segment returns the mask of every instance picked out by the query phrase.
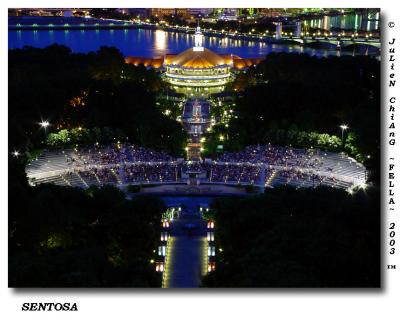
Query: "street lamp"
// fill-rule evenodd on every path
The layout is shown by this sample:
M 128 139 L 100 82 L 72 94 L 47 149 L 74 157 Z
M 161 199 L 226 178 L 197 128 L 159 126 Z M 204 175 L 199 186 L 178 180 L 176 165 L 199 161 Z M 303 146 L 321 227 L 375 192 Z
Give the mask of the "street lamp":
M 51 126 L 50 125 L 50 124 L 46 119 L 45 121 L 41 121 L 39 124 L 40 126 L 44 128 L 45 132 L 45 136 L 47 137 L 47 127 Z
M 42 121 L 39 123 L 42 127 L 46 128 L 51 124 L 47 121 Z
M 341 126 L 340 124 L 340 127 L 342 131 L 342 147 L 344 147 L 344 131 L 348 129 L 348 126 L 346 124 L 342 124 Z
M 21 154 L 16 150 L 13 150 L 15 151 L 11 153 L 16 157 L 17 157 Z

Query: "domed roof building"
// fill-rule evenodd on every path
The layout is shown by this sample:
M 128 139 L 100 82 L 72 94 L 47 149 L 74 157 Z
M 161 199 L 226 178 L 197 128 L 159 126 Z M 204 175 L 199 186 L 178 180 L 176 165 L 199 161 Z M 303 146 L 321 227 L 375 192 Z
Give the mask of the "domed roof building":
M 163 76 L 167 82 L 173 86 L 179 92 L 190 93 L 194 92 L 199 93 L 217 93 L 222 91 L 224 87 L 233 77 L 235 71 L 243 70 L 259 63 L 261 58 L 242 58 L 236 55 L 230 54 L 226 54 L 220 55 L 204 47 L 203 42 L 204 37 L 199 26 L 197 26 L 194 37 L 194 47 L 188 49 L 178 54 L 167 54 L 162 57 L 154 58 L 149 58 L 130 56 L 125 58 L 126 63 L 137 65 L 142 64 L 146 67 L 158 69 L 163 72 Z
M 216 87 L 225 85 L 231 79 L 231 69 L 233 61 L 230 56 L 222 56 L 210 50 L 203 47 L 203 35 L 199 27 L 197 27 L 194 38 L 195 38 L 195 46 L 186 50 L 178 55 L 167 55 L 164 60 L 165 76 L 166 80 L 171 84 L 176 86 L 193 87 Z
M 204 68 L 211 68 L 219 66 L 223 66 L 229 64 L 226 59 L 212 51 L 205 48 L 201 51 L 197 51 L 192 48 L 190 48 L 185 51 L 179 54 L 174 56 L 170 55 L 166 57 L 164 64 L 169 66 L 172 65 L 180 66 L 186 68 L 195 68 L 199 69 Z

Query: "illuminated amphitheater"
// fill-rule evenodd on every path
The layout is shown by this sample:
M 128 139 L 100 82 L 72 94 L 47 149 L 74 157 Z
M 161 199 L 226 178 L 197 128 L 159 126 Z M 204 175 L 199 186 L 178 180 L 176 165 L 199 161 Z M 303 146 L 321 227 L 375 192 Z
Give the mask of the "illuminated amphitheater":
M 166 154 L 125 143 L 117 146 L 89 146 L 73 149 L 53 151 L 46 151 L 35 160 L 27 164 L 26 171 L 30 184 L 34 186 L 43 183 L 52 183 L 63 186 L 69 186 L 85 188 L 92 186 L 101 186 L 107 184 L 123 187 L 127 185 L 152 184 L 158 185 L 175 184 L 188 185 L 190 179 L 195 179 L 197 185 L 202 184 L 227 185 L 231 186 L 244 185 L 253 185 L 260 188 L 284 185 L 298 187 L 317 187 L 322 185 L 350 190 L 353 186 L 365 186 L 366 170 L 364 166 L 341 153 L 331 153 L 318 150 L 297 149 L 286 147 L 268 146 L 248 146 L 244 151 L 237 153 L 225 153 L 218 160 L 188 161 L 181 159 L 176 159 Z

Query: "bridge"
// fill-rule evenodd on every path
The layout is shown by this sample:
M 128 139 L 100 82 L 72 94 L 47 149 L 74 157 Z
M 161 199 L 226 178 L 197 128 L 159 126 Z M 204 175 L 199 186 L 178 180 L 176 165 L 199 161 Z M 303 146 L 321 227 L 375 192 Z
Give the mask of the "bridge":
M 89 30 L 106 29 L 110 30 L 111 29 L 126 29 L 130 28 L 131 29 L 140 28 L 140 26 L 133 24 L 129 22 L 119 23 L 110 22 L 108 23 L 89 23 L 71 24 L 67 23 L 63 24 L 55 24 L 51 23 L 47 24 L 22 24 L 8 25 L 8 30 L 15 30 L 19 31 L 30 30 L 34 31 L 45 30 Z
M 372 34 L 367 34 L 362 36 L 355 32 L 349 35 L 342 33 L 335 34 L 326 32 L 324 33 L 319 32 L 310 34 L 309 32 L 302 32 L 302 25 L 300 21 L 297 21 L 295 27 L 295 33 L 283 33 L 282 24 L 280 21 L 276 25 L 275 35 L 269 36 L 270 42 L 280 43 L 284 43 L 288 42 L 295 43 L 305 46 L 315 44 L 333 46 L 339 49 L 350 46 L 359 45 L 373 47 L 380 49 L 381 47 L 380 37 L 372 37 Z
M 279 43 L 284 43 L 291 42 L 303 45 L 320 44 L 324 45 L 333 46 L 339 49 L 346 47 L 357 45 L 367 46 L 372 47 L 379 49 L 381 48 L 381 43 L 379 38 L 363 37 L 359 37 L 355 36 L 351 37 L 329 36 L 305 36 L 297 37 L 287 36 L 283 36 L 279 39 Z

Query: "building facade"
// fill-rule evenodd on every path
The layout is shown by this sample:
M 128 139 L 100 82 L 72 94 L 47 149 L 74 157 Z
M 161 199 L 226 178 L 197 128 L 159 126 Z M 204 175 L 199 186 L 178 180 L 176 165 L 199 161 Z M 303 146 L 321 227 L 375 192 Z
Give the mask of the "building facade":
M 190 48 L 183 52 L 177 55 L 167 55 L 164 61 L 165 75 L 166 81 L 177 87 L 200 87 L 207 88 L 222 87 L 231 80 L 232 57 L 228 56 L 222 56 L 204 47 L 203 42 L 204 37 L 199 26 L 197 28 L 194 37 L 194 47 Z
M 261 62 L 261 58 L 241 58 L 232 54 L 218 54 L 204 47 L 204 36 L 200 28 L 201 27 L 197 27 L 194 36 L 194 46 L 178 54 L 167 54 L 162 57 L 156 58 L 147 58 L 130 56 L 125 58 L 126 62 L 136 65 L 143 64 L 144 66 L 158 69 L 162 71 L 164 80 L 174 87 L 178 93 L 191 94 L 195 95 L 204 94 L 215 94 L 223 91 L 225 85 L 232 80 L 235 71 L 246 69 Z

